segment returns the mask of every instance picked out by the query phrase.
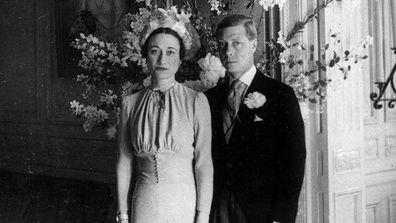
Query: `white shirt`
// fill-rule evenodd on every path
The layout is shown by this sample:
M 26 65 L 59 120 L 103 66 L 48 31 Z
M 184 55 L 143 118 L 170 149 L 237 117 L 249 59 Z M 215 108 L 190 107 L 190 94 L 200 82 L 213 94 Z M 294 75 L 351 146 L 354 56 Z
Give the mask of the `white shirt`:
M 239 80 L 248 86 L 245 90 L 245 94 L 247 90 L 249 86 L 250 86 L 257 71 L 257 68 L 253 65 L 250 69 L 239 78 Z M 234 80 L 234 79 L 231 77 L 229 81 L 229 87 Z
M 257 71 L 256 67 L 253 65 L 250 69 L 239 78 L 239 80 L 248 86 L 250 86 L 253 79 Z

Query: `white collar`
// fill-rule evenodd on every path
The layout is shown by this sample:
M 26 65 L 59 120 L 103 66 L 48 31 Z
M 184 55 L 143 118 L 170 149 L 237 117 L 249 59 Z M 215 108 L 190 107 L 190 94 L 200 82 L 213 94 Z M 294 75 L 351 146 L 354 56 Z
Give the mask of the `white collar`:
M 256 67 L 253 65 L 250 69 L 239 78 L 239 80 L 248 86 L 250 86 L 257 71 Z M 230 78 L 230 83 L 232 83 L 232 78 Z

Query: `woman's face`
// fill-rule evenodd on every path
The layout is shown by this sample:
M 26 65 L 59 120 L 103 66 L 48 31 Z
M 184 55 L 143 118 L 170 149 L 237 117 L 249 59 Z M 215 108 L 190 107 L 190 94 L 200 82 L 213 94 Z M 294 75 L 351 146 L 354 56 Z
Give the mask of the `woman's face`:
M 148 69 L 150 73 L 155 80 L 163 80 L 171 78 L 175 78 L 174 77 L 181 63 L 180 56 L 180 44 L 178 39 L 172 35 L 168 34 L 164 34 L 160 33 L 152 37 L 148 45 L 147 59 Z

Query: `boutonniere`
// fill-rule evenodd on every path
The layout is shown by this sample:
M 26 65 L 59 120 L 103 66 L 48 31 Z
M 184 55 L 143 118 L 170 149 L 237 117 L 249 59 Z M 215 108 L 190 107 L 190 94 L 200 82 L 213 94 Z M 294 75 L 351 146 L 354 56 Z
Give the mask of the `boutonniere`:
M 250 109 L 258 108 L 262 106 L 263 106 L 266 101 L 266 97 L 262 94 L 258 92 L 252 92 L 254 93 L 249 93 L 246 98 L 245 96 L 244 103 L 244 104 Z

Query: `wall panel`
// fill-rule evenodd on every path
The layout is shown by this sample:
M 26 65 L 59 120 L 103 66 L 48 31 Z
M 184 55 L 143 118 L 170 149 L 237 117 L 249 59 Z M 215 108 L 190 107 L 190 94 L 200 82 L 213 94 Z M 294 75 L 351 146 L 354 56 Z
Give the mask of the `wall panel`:
M 368 205 L 366 205 L 366 223 L 381 223 L 381 217 L 380 212 L 381 214 L 380 203 L 378 202 L 374 203 L 372 203 Z
M 357 192 L 353 192 L 337 193 L 335 196 L 335 218 L 334 222 L 337 223 L 354 223 L 361 222 L 360 219 L 362 214 L 360 210 L 359 206 L 361 202 L 361 194 L 358 190 Z
M 0 87 L 0 121 L 7 121 L 11 119 L 14 121 L 33 120 L 37 120 L 38 110 L 38 94 L 36 78 L 36 49 L 37 51 L 36 42 L 37 37 L 36 26 L 36 14 L 35 1 L 0 1 L 0 29 L 2 33 L 0 36 L 0 52 L 1 50 L 0 65 L 1 68 L 0 73 L 1 80 Z
M 55 46 L 57 42 L 57 12 L 55 8 L 58 1 L 52 0 L 28 0 L 10 1 L 0 1 L 0 49 L 1 53 L 0 64 L 0 170 L 65 177 L 92 179 L 93 180 L 114 182 L 116 151 L 115 142 L 107 140 L 102 130 L 95 130 L 89 134 L 85 133 L 79 120 L 71 115 L 69 108 L 69 101 L 78 98 L 83 89 L 71 78 L 62 78 L 57 75 L 57 54 Z

